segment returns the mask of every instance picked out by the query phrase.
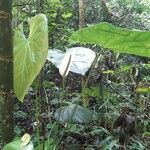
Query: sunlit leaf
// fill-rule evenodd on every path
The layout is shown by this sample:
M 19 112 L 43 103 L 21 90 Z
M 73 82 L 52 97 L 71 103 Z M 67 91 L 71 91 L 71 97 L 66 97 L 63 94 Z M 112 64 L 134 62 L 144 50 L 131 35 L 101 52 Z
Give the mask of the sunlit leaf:
M 65 19 L 70 18 L 72 15 L 72 13 L 68 13 L 66 14 L 62 14 L 62 17 Z
M 29 26 L 30 30 L 29 37 L 26 38 L 23 32 L 23 27 L 22 23 L 15 31 L 14 42 L 14 90 L 16 94 L 16 95 L 20 101 L 23 101 L 25 95 L 33 81 L 40 71 L 45 62 L 46 58 L 47 58 L 48 44 L 48 32 L 47 19 L 45 15 L 41 14 L 39 14 L 29 20 Z
M 150 88 L 146 87 L 139 87 L 135 90 L 140 93 L 146 93 L 150 92 Z
M 70 39 L 71 42 L 87 43 L 92 44 L 97 44 L 103 46 L 104 48 L 108 48 L 116 52 L 131 54 L 137 55 L 140 56 L 150 57 L 150 32 L 142 31 L 138 31 L 126 29 L 124 28 L 116 27 L 108 23 L 104 22 L 99 24 L 82 29 L 78 31 L 73 34 L 72 35 Z
M 4 146 L 2 150 L 34 150 L 34 147 L 32 141 L 30 141 L 30 135 L 29 134 L 25 134 L 21 139 L 19 138 L 16 139 Z
M 150 64 L 145 64 L 145 67 L 150 68 Z
M 112 74 L 116 73 L 112 70 L 105 70 L 107 71 L 102 71 L 103 74 Z
M 20 147 L 21 141 L 22 140 L 18 139 L 16 140 L 15 140 L 9 143 L 3 147 L 3 150 L 20 150 Z
M 60 3 L 60 0 L 49 0 L 50 2 L 55 3 Z
M 83 94 L 94 97 L 99 97 L 100 96 L 99 87 L 93 87 L 87 88 L 87 87 L 83 89 L 82 92 Z
M 132 66 L 130 65 L 124 65 L 126 66 L 121 66 L 121 68 L 115 72 L 122 73 L 120 72 L 125 72 L 130 70 Z
M 150 132 L 144 132 L 143 135 L 146 136 L 150 137 Z

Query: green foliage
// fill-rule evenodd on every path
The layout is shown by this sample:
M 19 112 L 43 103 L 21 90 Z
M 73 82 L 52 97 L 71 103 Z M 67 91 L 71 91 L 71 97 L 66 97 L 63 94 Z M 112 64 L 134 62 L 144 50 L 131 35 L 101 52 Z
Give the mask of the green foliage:
M 108 136 L 108 137 L 104 139 L 101 143 L 103 145 L 103 149 L 107 150 L 118 149 L 119 149 L 119 145 L 116 139 L 115 141 L 112 136 Z
M 109 0 L 107 4 L 107 6 L 110 12 L 113 14 L 111 18 L 112 22 L 117 25 L 130 28 L 133 29 L 133 28 L 138 29 L 149 30 L 150 26 L 149 16 L 150 10 L 150 5 L 149 1 L 141 0 Z
M 67 1 L 69 2 L 63 1 L 59 2 L 54 0 L 50 0 L 45 3 L 45 9 L 43 10 L 46 15 L 47 15 L 48 19 L 48 24 L 49 36 L 49 40 L 51 44 L 50 46 L 53 48 L 56 47 L 54 48 L 64 49 L 64 46 L 68 44 L 68 35 L 70 35 L 70 31 L 73 30 L 72 26 L 73 22 L 72 19 L 74 14 L 73 13 L 73 2 L 71 1 Z
M 108 23 L 104 23 L 106 22 L 102 23 L 77 31 L 71 37 L 71 39 L 77 42 L 83 43 L 96 44 L 103 46 L 104 48 L 108 48 L 116 52 L 131 54 L 137 55 L 140 56 L 150 57 L 150 45 L 149 47 L 150 39 L 150 32 L 139 31 L 135 31 L 122 28 L 116 27 Z
M 87 123 L 95 119 L 96 119 L 96 117 L 93 112 L 79 105 L 75 104 L 70 104 L 69 106 L 65 106 L 56 110 L 55 114 L 55 118 L 58 120 L 62 122 L 71 123 Z
M 144 93 L 149 93 L 150 91 L 150 87 L 140 87 L 136 89 L 137 92 Z
M 22 143 L 20 139 L 16 139 L 11 142 L 5 145 L 3 149 L 1 150 L 34 150 L 32 142 L 31 142 L 27 145 L 22 146 L 21 143 Z
M 16 94 L 16 95 L 20 101 L 23 101 L 25 95 L 29 87 L 32 83 L 36 76 L 37 76 L 46 60 L 47 56 L 48 48 L 48 35 L 47 20 L 45 15 L 41 14 L 34 17 L 29 20 L 30 32 L 28 37 L 25 37 L 24 33 L 23 32 L 23 27 L 22 23 L 15 31 L 14 42 L 14 90 Z
M 138 140 L 133 140 L 133 143 L 129 146 L 127 147 L 131 150 L 145 150 L 145 146 L 143 145 L 142 141 Z
M 3 150 L 20 150 L 20 148 L 21 140 L 19 139 L 17 139 L 13 141 L 4 146 Z
M 65 14 L 66 13 L 62 14 L 62 17 L 65 19 L 70 18 L 72 15 L 72 13 L 67 13 Z
M 56 145 L 54 144 L 55 142 L 53 138 L 48 139 L 50 140 L 45 141 L 45 143 L 43 144 L 38 145 L 40 146 L 35 147 L 35 149 L 34 150 L 46 150 L 50 149 L 55 150 L 56 149 Z M 44 149 L 43 148 L 44 146 Z
M 99 87 L 91 87 L 89 88 L 84 88 L 82 92 L 83 94 L 94 97 L 99 97 L 100 96 L 99 91 Z
M 3 150 L 34 150 L 34 147 L 32 141 L 30 141 L 31 138 L 29 134 L 28 135 L 27 133 L 23 135 L 22 138 L 17 138 L 13 140 L 13 141 L 9 143 L 4 146 Z
M 140 88 L 134 89 L 134 85 L 140 81 L 149 81 L 148 77 L 150 65 L 148 64 L 144 65 L 142 61 L 144 58 L 120 54 L 116 55 L 104 49 L 94 45 L 92 49 L 99 52 L 102 56 L 97 63 L 97 68 L 94 68 L 91 72 L 90 78 L 88 84 L 88 88 L 82 89 L 80 82 L 81 76 L 76 74 L 70 73 L 66 79 L 64 91 L 64 98 L 66 103 L 69 103 L 69 106 L 60 106 L 61 79 L 57 70 L 53 65 L 47 62 L 43 69 L 42 84 L 40 80 L 35 80 L 34 85 L 32 83 L 32 91 L 28 93 L 26 101 L 14 109 L 18 110 L 15 115 L 17 134 L 22 134 L 26 130 L 30 130 L 33 134 L 33 141 L 36 147 L 35 150 L 42 149 L 45 145 L 45 150 L 50 149 L 107 149 L 113 149 L 118 150 L 120 146 L 117 136 L 112 134 L 114 121 L 121 114 L 124 107 L 131 109 L 129 113 L 137 118 L 137 125 L 139 130 L 136 134 L 136 138 L 125 145 L 126 149 L 133 150 L 133 149 L 140 150 L 146 148 L 144 139 L 141 135 L 145 132 L 149 132 L 149 120 L 146 115 L 149 109 L 149 97 L 147 92 L 136 92 Z M 43 12 L 48 17 L 48 25 L 49 41 L 50 47 L 64 50 L 71 46 L 68 43 L 68 37 L 73 31 L 78 29 L 78 1 L 68 0 L 46 0 L 48 1 L 38 0 L 38 4 L 42 3 L 42 6 L 36 4 L 34 0 L 26 1 L 28 0 L 14 0 L 14 21 L 16 24 L 15 28 L 20 22 L 24 21 L 24 32 L 26 36 L 28 32 L 26 21 L 28 17 L 33 16 L 39 12 Z M 80 43 L 95 43 L 104 47 L 109 48 L 117 52 L 126 53 L 126 52 L 134 42 L 131 53 L 136 49 L 137 54 L 141 53 L 141 49 L 145 48 L 145 44 L 149 46 L 149 32 L 147 37 L 143 36 L 143 32 L 139 31 L 133 31 L 126 29 L 117 28 L 104 22 L 96 27 L 89 25 L 88 34 L 84 34 L 86 29 L 83 29 L 83 36 L 80 34 L 79 36 L 75 35 L 75 41 L 83 41 Z M 147 8 L 139 3 L 135 3 L 136 0 L 108 0 L 106 4 L 106 8 L 110 14 L 110 21 L 115 25 L 129 28 L 144 29 L 149 29 L 149 21 L 148 6 Z M 103 13 L 101 13 L 101 5 L 99 0 L 87 0 L 86 5 L 85 24 L 92 23 L 102 22 L 103 18 Z M 81 91 L 89 103 L 88 107 L 85 108 L 80 106 L 81 100 Z M 99 80 L 102 80 L 103 98 L 102 100 L 98 101 L 99 93 Z M 34 104 L 35 94 L 39 100 L 39 107 L 37 111 L 35 111 Z M 39 134 L 35 135 L 35 129 L 38 125 Z M 35 123 L 35 113 L 39 113 L 38 118 Z M 102 27 L 103 24 L 105 31 L 99 30 L 98 26 Z M 93 32 L 90 28 L 94 28 L 97 29 Z M 132 41 L 130 36 L 136 38 Z M 138 68 L 137 74 L 135 69 L 132 68 Z M 120 48 L 125 46 L 125 49 L 118 49 Z M 97 113 L 96 117 L 93 111 Z M 131 33 L 129 36 L 126 32 Z M 124 37 L 119 34 L 123 33 Z M 99 41 L 103 39 L 103 43 Z M 133 47 L 137 45 L 140 47 Z M 148 49 L 144 51 L 149 51 Z M 51 55 L 50 58 L 52 62 Z M 18 80 L 20 84 L 20 79 Z M 72 103 L 77 103 L 77 105 Z

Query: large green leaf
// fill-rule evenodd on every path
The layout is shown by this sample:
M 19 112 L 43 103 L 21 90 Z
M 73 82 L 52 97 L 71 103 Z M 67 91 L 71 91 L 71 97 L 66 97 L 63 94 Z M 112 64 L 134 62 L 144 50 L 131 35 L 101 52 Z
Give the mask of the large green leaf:
M 21 142 L 21 141 L 22 140 L 18 139 L 16 140 L 15 140 L 11 142 L 4 146 L 2 150 L 19 150 Z
M 14 42 L 14 90 L 16 94 L 16 95 L 20 101 L 23 101 L 25 95 L 29 87 L 32 83 L 33 81 L 40 71 L 46 60 L 48 51 L 48 32 L 47 19 L 45 15 L 41 14 L 39 14 L 29 20 L 29 26 L 30 30 L 28 39 L 25 36 L 23 31 L 23 27 L 22 23 L 15 31 Z
M 4 146 L 2 150 L 33 150 L 34 148 L 33 149 L 33 144 L 31 141 L 28 145 L 22 146 L 21 145 L 21 141 L 22 140 L 18 139 L 16 140 L 15 140 L 11 142 Z
M 82 43 L 97 44 L 103 46 L 104 48 L 108 48 L 116 52 L 131 54 L 134 54 L 140 56 L 150 57 L 150 32 L 143 31 L 139 31 L 131 30 L 123 28 L 116 27 L 108 23 L 104 22 L 93 26 L 82 29 L 76 32 L 72 35 L 70 39 L 77 42 Z

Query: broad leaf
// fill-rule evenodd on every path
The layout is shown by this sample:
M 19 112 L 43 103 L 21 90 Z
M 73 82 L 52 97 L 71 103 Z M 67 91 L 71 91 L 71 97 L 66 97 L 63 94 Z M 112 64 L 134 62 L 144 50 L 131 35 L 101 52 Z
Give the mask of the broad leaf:
M 23 32 L 23 26 L 22 24 L 16 29 L 14 39 L 14 90 L 16 94 L 16 95 L 20 101 L 23 101 L 25 95 L 33 81 L 40 71 L 45 62 L 47 57 L 48 47 L 48 32 L 47 19 L 45 15 L 41 14 L 39 14 L 29 20 L 30 33 L 28 38 L 26 38 Z
M 68 105 L 70 106 L 65 106 L 56 110 L 56 112 L 54 114 L 55 118 L 59 121 L 67 123 L 87 123 L 95 119 L 96 117 L 94 113 L 92 111 L 85 108 L 79 105 L 73 104 Z
M 21 141 L 22 140 L 18 139 L 16 140 L 15 140 L 11 142 L 4 146 L 2 150 L 19 150 L 20 149 Z
M 33 143 L 31 142 L 27 145 L 21 146 L 21 141 L 22 140 L 19 139 L 15 140 L 11 142 L 4 146 L 2 150 L 34 150 Z
M 108 48 L 116 52 L 131 54 L 137 55 L 140 56 L 150 57 L 150 32 L 143 31 L 139 31 L 131 30 L 123 28 L 116 27 L 108 23 L 104 22 L 93 26 L 82 29 L 76 32 L 71 36 L 70 41 L 73 41 L 81 43 L 97 44 L 103 46 L 104 48 Z

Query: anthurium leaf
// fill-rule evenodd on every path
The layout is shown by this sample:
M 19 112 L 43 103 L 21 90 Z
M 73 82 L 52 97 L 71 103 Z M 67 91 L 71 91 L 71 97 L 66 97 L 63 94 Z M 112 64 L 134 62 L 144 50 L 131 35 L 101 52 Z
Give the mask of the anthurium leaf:
M 23 146 L 21 145 L 21 141 L 22 140 L 18 139 L 16 140 L 15 140 L 11 142 L 4 146 L 2 150 L 34 150 L 33 143 L 31 142 L 27 145 Z
M 82 29 L 72 34 L 72 35 L 70 39 L 71 42 L 77 42 L 82 43 L 97 44 L 103 46 L 104 48 L 108 48 L 116 52 L 131 54 L 132 54 L 140 56 L 150 57 L 150 32 L 142 31 L 138 31 L 126 29 L 124 28 L 116 27 L 108 23 L 104 22 L 99 24 Z
M 65 54 L 60 50 L 58 49 L 49 49 L 48 52 L 47 60 L 50 61 L 58 68 L 58 67 L 63 59 Z
M 60 50 L 56 49 L 49 49 L 48 54 L 48 55 L 47 59 L 53 63 L 57 68 L 62 69 L 62 70 L 66 68 L 69 56 L 71 55 L 72 56 L 72 60 L 70 61 L 70 65 L 67 70 L 78 74 L 86 75 L 85 74 L 91 66 L 96 56 L 95 52 L 88 48 L 80 47 L 74 47 L 72 48 L 67 49 L 66 53 L 64 53 Z
M 48 47 L 48 32 L 47 19 L 45 15 L 43 14 L 39 14 L 29 20 L 29 26 L 30 30 L 28 39 L 26 38 L 23 32 L 23 27 L 22 23 L 15 31 L 14 42 L 14 90 L 16 94 L 16 95 L 20 101 L 23 101 L 25 95 L 28 89 L 32 83 L 33 81 L 40 71 L 45 62 L 47 57 Z
M 72 62 L 72 64 L 70 68 L 70 72 L 71 70 L 72 72 L 80 74 L 85 75 L 86 72 L 88 71 L 92 64 L 96 56 L 95 52 L 88 48 L 80 47 L 72 47 L 74 48 L 69 48 L 66 53 L 67 55 L 67 53 L 74 54 L 74 58 Z
M 3 147 L 3 150 L 34 150 L 33 144 L 32 141 L 30 141 L 31 138 L 29 134 L 28 135 L 27 133 L 23 135 L 22 138 L 17 138 L 15 139 L 11 142 L 7 144 Z
M 56 111 L 54 114 L 55 118 L 59 121 L 67 123 L 87 123 L 95 119 L 96 117 L 94 113 L 92 111 L 85 108 L 79 105 L 75 104 L 70 104 L 69 106 L 65 106 L 58 109 Z
M 4 146 L 2 150 L 20 150 L 20 147 L 21 141 L 22 140 L 18 139 L 16 140 L 15 140 L 11 142 Z

